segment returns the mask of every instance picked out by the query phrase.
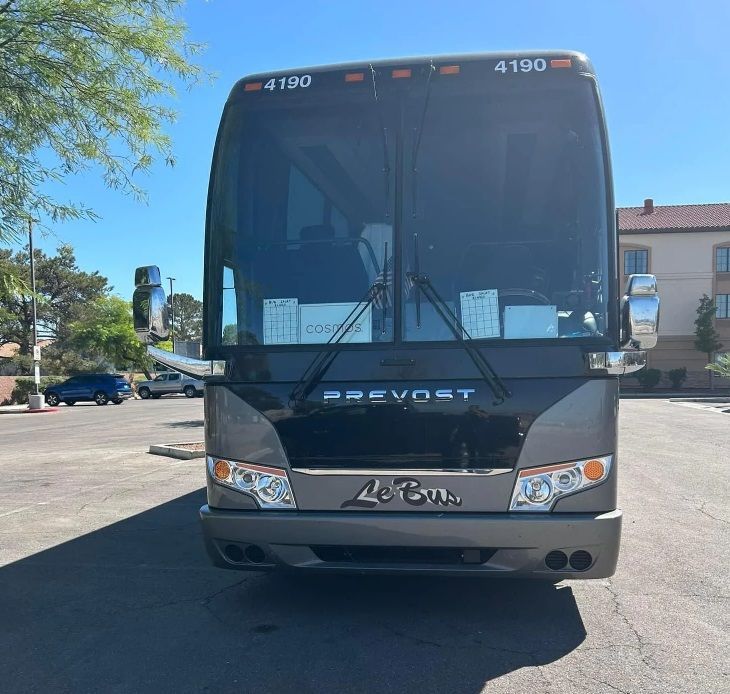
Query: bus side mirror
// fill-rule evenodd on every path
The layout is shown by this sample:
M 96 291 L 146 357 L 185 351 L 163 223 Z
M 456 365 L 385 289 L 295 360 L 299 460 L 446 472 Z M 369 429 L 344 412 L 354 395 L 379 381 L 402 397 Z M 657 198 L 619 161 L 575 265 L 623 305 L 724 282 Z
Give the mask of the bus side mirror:
M 169 339 L 169 323 L 168 308 L 164 290 L 161 285 L 160 272 L 158 266 L 145 266 L 135 269 L 135 289 L 132 303 L 134 327 L 138 339 L 145 344 L 152 344 Z
M 657 344 L 660 302 L 658 294 L 656 276 L 648 274 L 634 274 L 629 277 L 625 293 L 621 303 L 621 346 L 644 350 L 653 348 Z

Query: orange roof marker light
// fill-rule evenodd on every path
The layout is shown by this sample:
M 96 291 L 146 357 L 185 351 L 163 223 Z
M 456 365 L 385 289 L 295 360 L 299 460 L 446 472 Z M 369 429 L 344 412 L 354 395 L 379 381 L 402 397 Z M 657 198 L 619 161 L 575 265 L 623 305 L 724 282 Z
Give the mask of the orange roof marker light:
M 403 69 L 396 69 L 392 70 L 392 79 L 410 78 L 412 74 L 412 70 L 409 68 L 405 68 Z
M 441 66 L 439 69 L 439 73 L 443 75 L 459 74 L 460 70 L 460 66 L 456 65 L 449 65 L 447 66 Z
M 364 81 L 364 76 L 365 78 L 364 72 L 354 72 L 350 73 L 345 73 L 345 82 L 360 82 Z
M 244 85 L 244 91 L 258 91 L 262 89 L 262 82 L 251 82 Z
M 565 59 L 550 59 L 550 68 L 572 68 L 572 63 L 571 59 L 567 58 Z

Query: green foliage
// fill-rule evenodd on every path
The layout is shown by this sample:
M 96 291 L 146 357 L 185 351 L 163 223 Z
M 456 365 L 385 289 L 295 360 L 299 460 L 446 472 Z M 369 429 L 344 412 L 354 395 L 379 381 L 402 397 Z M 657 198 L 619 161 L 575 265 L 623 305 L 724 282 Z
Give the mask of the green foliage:
M 730 353 L 726 353 L 718 356 L 717 360 L 713 363 L 708 364 L 705 368 L 715 373 L 724 378 L 730 379 Z
M 74 349 L 83 353 L 108 360 L 117 369 L 137 368 L 147 368 L 150 363 L 146 353 L 146 347 L 138 340 L 134 330 L 130 303 L 117 296 L 105 296 L 97 299 L 90 305 L 88 305 L 80 319 L 70 325 L 69 345 Z
M 26 232 L 29 219 L 61 220 L 79 218 L 95 218 L 93 211 L 82 204 L 60 202 L 46 192 L 48 184 L 93 167 L 100 171 L 107 186 L 138 196 L 143 194 L 133 177 L 136 172 L 149 170 L 157 156 L 174 164 L 169 138 L 162 129 L 176 117 L 169 105 L 176 92 L 173 82 L 189 86 L 201 76 L 201 70 L 189 60 L 201 47 L 186 40 L 187 27 L 178 15 L 184 0 L 7 0 L 0 7 L 0 241 L 18 238 Z
M 200 341 L 202 338 L 202 311 L 203 307 L 202 302 L 191 295 L 187 293 L 175 293 L 173 297 L 174 301 L 174 316 L 173 333 L 176 340 L 189 341 Z M 168 296 L 168 305 L 172 309 L 171 298 Z
M 704 294 L 701 298 L 696 312 L 698 317 L 695 321 L 696 328 L 695 333 L 696 338 L 694 343 L 697 350 L 707 355 L 709 362 L 712 354 L 722 348 L 722 344 L 719 340 L 719 335 L 715 329 L 714 324 L 714 319 L 716 312 L 716 308 L 713 300 L 708 295 Z
M 712 359 L 712 354 L 721 349 L 723 345 L 719 340 L 719 335 L 715 329 L 714 324 L 716 309 L 714 302 L 708 295 L 704 294 L 700 300 L 697 310 L 697 318 L 695 321 L 696 330 L 695 331 L 696 338 L 694 343 L 697 350 L 705 354 L 709 365 Z M 710 369 L 708 375 L 710 386 L 712 388 L 712 376 L 713 370 Z
M 105 371 L 110 365 L 107 360 L 81 353 L 71 348 L 64 342 L 58 342 L 42 347 L 41 372 L 45 374 L 67 374 L 72 375 L 77 373 Z M 8 360 L 8 371 L 20 374 L 28 374 L 33 372 L 33 360 L 31 354 L 17 354 Z
M 20 378 L 16 380 L 16 384 L 10 395 L 10 400 L 9 404 L 23 404 L 28 403 L 28 396 L 36 391 L 33 378 Z M 57 383 L 63 382 L 67 378 L 63 376 L 47 376 L 41 377 L 40 390 L 42 392 L 48 387 Z
M 226 324 L 223 329 L 222 338 L 222 345 L 236 345 L 238 342 L 238 333 L 236 324 Z
M 687 371 L 686 367 L 682 367 L 674 369 L 668 371 L 667 375 L 669 379 L 672 384 L 673 388 L 680 389 L 687 376 Z
M 636 372 L 635 376 L 643 388 L 648 391 L 653 389 L 660 382 L 662 373 L 661 370 L 653 368 L 647 369 L 646 368 Z
M 107 279 L 97 272 L 87 273 L 78 268 L 72 247 L 62 244 L 54 256 L 48 256 L 40 250 L 35 251 L 37 306 L 39 330 L 56 341 L 56 349 L 62 348 L 69 335 L 69 324 L 78 319 L 88 304 L 105 295 L 108 291 Z M 21 355 L 29 354 L 32 341 L 32 295 L 27 284 L 8 279 L 9 290 L 0 292 L 0 344 L 18 343 Z M 0 249 L 0 271 L 5 277 L 23 278 L 29 275 L 29 254 L 27 249 L 13 253 L 8 249 Z

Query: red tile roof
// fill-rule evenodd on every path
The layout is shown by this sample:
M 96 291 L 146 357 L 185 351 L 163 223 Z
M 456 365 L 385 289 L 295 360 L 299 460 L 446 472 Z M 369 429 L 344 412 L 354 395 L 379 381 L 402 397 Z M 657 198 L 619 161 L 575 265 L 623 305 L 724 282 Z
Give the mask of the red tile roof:
M 619 233 L 688 232 L 710 230 L 730 230 L 730 203 L 714 203 L 710 204 L 702 204 L 654 206 L 652 214 L 646 214 L 644 207 L 619 208 Z

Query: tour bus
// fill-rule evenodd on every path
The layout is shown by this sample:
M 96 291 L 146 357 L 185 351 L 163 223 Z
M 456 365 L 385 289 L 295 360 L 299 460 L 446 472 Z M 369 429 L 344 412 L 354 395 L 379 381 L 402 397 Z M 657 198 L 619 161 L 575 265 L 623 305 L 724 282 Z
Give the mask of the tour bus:
M 206 223 L 204 298 L 204 361 L 189 360 L 152 347 L 168 333 L 164 293 L 156 265 L 137 269 L 134 308 L 136 330 L 155 358 L 188 375 L 205 377 L 206 504 L 200 512 L 206 545 L 214 564 L 231 569 L 433 573 L 536 577 L 551 580 L 610 577 L 617 564 L 622 515 L 617 506 L 617 413 L 620 375 L 640 369 L 656 341 L 659 301 L 653 275 L 632 275 L 620 294 L 617 258 L 617 234 L 606 128 L 592 63 L 580 52 L 543 51 L 382 60 L 250 75 L 234 85 L 224 110 L 213 157 Z

